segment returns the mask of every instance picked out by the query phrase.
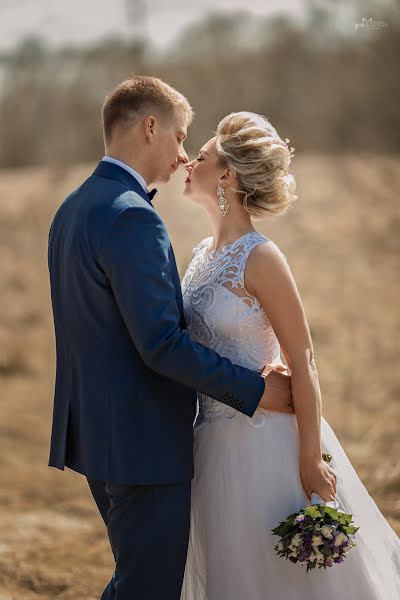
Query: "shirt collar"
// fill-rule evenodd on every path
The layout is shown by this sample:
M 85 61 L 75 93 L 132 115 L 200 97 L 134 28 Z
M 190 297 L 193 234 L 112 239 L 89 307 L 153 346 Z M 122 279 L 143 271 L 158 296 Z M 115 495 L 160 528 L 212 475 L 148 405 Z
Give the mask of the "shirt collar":
M 115 164 L 129 172 L 140 184 L 144 191 L 148 194 L 148 187 L 146 182 L 142 175 L 141 175 L 134 169 L 125 163 L 114 158 L 108 156 L 104 156 L 101 161 L 103 161 Z

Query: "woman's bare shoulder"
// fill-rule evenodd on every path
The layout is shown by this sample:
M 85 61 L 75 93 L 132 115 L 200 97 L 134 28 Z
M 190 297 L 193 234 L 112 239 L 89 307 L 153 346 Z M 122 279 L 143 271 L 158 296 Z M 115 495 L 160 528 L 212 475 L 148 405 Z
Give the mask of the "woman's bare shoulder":
M 286 256 L 277 244 L 272 240 L 268 238 L 265 238 L 265 243 L 261 243 L 254 247 L 250 254 L 246 265 L 246 269 L 249 273 L 253 272 L 264 271 L 270 269 L 275 269 L 284 266 L 288 267 L 288 262 Z

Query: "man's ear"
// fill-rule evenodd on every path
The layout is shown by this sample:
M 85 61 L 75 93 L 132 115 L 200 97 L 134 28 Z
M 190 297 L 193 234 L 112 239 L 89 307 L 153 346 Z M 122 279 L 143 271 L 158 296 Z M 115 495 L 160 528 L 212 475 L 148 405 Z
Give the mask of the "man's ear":
M 157 118 L 152 115 L 147 115 L 143 120 L 143 124 L 145 137 L 146 139 L 149 143 L 153 143 L 157 127 Z

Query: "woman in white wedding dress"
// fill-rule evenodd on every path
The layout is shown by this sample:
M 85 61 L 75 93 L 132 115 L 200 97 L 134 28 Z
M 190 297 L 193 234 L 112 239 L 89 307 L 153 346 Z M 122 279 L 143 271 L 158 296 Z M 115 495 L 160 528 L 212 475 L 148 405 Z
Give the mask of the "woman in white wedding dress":
M 187 324 L 192 337 L 240 365 L 259 371 L 267 364 L 273 369 L 282 364 L 281 350 L 290 370 L 296 415 L 257 410 L 251 418 L 208 397 L 199 395 L 199 412 L 195 425 L 195 476 L 192 483 L 191 532 L 181 600 L 400 600 L 400 541 L 361 482 L 329 424 L 322 418 L 318 377 L 307 320 L 287 261 L 277 245 L 253 228 L 252 217 L 282 214 L 295 200 L 295 180 L 288 170 L 292 152 L 266 118 L 252 113 L 233 113 L 220 122 L 215 136 L 205 144 L 197 159 L 186 165 L 185 196 L 202 205 L 209 214 L 214 234 L 197 245 L 182 283 Z M 343 564 L 307 573 L 303 567 L 276 556 L 273 548 L 277 541 L 270 531 L 280 520 L 308 505 L 312 490 L 328 501 L 336 496 L 341 509 L 353 515 L 357 526 L 356 543 Z M 322 461 L 321 452 L 333 454 L 332 466 L 336 474 Z

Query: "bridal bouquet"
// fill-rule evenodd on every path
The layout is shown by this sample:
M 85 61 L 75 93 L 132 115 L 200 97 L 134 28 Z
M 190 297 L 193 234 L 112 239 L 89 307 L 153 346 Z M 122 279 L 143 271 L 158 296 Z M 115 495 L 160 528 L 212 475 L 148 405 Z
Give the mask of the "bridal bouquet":
M 308 571 L 313 569 L 330 567 L 335 563 L 342 563 L 348 551 L 356 545 L 352 539 L 358 528 L 353 525 L 351 514 L 347 514 L 334 507 L 335 503 L 323 503 L 321 498 L 321 503 L 316 503 L 289 516 L 272 530 L 272 534 L 278 536 L 282 539 L 275 545 L 274 549 L 278 555 L 287 559 L 294 563 L 299 563 L 306 566 Z M 327 462 L 331 462 L 332 456 L 328 454 L 323 454 L 323 459 Z

